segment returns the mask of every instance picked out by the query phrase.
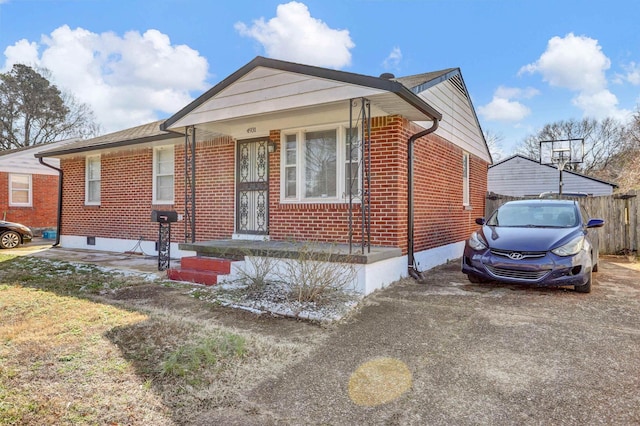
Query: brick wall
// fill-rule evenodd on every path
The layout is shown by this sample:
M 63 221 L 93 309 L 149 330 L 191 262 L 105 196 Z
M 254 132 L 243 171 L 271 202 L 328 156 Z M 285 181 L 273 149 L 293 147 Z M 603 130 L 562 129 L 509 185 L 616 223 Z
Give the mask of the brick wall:
M 475 219 L 484 215 L 484 207 L 487 184 L 487 171 L 488 163 L 472 155 L 469 157 L 470 177 L 469 185 L 470 191 L 470 207 L 463 207 L 463 174 L 462 165 L 463 149 L 434 134 L 425 137 L 417 140 L 414 146 L 414 247 L 416 252 L 463 240 L 476 228 Z M 419 129 L 413 129 L 412 133 Z
M 184 214 L 184 145 L 176 145 L 174 161 L 174 204 L 154 205 L 152 196 L 153 176 L 153 148 L 141 148 L 101 155 L 101 201 L 99 206 L 85 206 L 85 158 L 81 157 L 61 160 L 61 166 L 64 171 L 64 184 L 62 234 L 69 235 L 103 237 L 107 238 L 157 240 L 158 224 L 150 222 L 151 210 L 175 210 L 180 214 Z M 230 238 L 233 231 L 234 197 L 234 142 L 228 139 L 197 144 L 198 154 L 196 160 L 196 207 L 196 236 L 199 241 L 220 238 Z M 184 242 L 185 222 L 172 223 L 172 242 Z
M 1 214 L 0 219 L 4 219 L 8 221 L 20 223 L 33 229 L 51 228 L 55 228 L 57 224 L 58 192 L 58 176 L 54 175 L 32 174 L 32 206 L 26 207 L 9 206 L 9 173 L 4 172 L 0 172 L 0 209 Z
M 175 147 L 175 205 L 152 205 L 152 165 L 153 151 L 150 147 L 102 155 L 102 200 L 100 206 L 84 206 L 84 185 L 85 165 L 84 158 L 63 159 L 61 165 L 65 172 L 62 234 L 117 238 L 155 240 L 157 236 L 157 224 L 149 222 L 151 209 L 184 211 L 184 152 L 182 144 Z M 464 240 L 475 226 L 474 219 L 483 213 L 487 164 L 471 155 L 470 162 L 471 211 L 462 207 L 462 149 L 435 135 L 430 135 L 415 142 L 415 188 L 415 250 L 419 251 Z M 401 247 L 407 253 L 407 139 L 421 129 L 400 117 L 379 117 L 372 120 L 371 241 L 373 245 Z M 196 172 L 196 241 L 230 238 L 234 232 L 235 198 L 235 142 L 228 138 L 197 144 Z M 349 235 L 349 208 L 347 203 L 280 204 L 280 149 L 270 154 L 269 211 L 270 238 L 274 240 L 294 239 L 346 243 Z M 361 236 L 360 208 L 355 206 L 352 217 L 354 242 L 359 243 Z M 172 241 L 184 242 L 184 221 L 172 225 Z M 280 146 L 280 131 L 271 131 L 270 139 Z

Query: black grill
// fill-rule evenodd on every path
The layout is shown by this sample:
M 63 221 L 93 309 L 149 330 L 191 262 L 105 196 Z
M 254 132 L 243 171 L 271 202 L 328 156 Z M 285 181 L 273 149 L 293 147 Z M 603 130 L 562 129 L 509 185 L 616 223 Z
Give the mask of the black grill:
M 530 281 L 536 281 L 542 278 L 551 271 L 549 270 L 531 271 L 521 270 L 517 270 L 502 268 L 497 268 L 489 265 L 485 265 L 488 271 L 497 278 L 501 278 L 518 279 Z
M 491 253 L 499 256 L 508 257 L 512 253 L 518 253 L 522 254 L 522 259 L 531 258 L 540 258 L 546 256 L 546 251 L 539 252 L 533 251 L 523 251 L 509 250 L 505 250 L 491 249 Z

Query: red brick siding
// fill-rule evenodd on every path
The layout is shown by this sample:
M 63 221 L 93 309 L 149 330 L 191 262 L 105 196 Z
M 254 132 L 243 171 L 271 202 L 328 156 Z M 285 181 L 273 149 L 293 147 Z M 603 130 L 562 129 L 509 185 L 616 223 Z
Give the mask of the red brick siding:
M 85 206 L 85 158 L 62 159 L 61 166 L 64 171 L 64 186 L 62 232 L 66 235 L 91 236 L 110 238 L 156 240 L 158 232 L 158 224 L 150 222 L 151 210 L 176 210 L 179 214 L 184 214 L 184 145 L 176 145 L 174 153 L 174 204 L 154 205 L 152 201 L 153 171 L 153 148 L 144 148 L 101 155 L 101 202 L 99 206 Z M 229 238 L 233 231 L 234 189 L 234 142 L 229 140 L 199 143 L 196 161 L 196 224 L 196 236 L 198 240 Z M 183 242 L 185 222 L 179 222 L 172 225 L 172 242 Z
M 62 160 L 65 177 L 63 234 L 117 238 L 155 240 L 157 235 L 157 225 L 150 222 L 151 209 L 172 209 L 184 214 L 184 152 L 182 144 L 175 147 L 175 205 L 152 205 L 152 148 L 123 151 L 102 156 L 102 201 L 100 206 L 84 206 L 85 158 Z M 487 163 L 470 156 L 470 197 L 472 210 L 465 210 L 462 205 L 462 149 L 433 134 L 416 141 L 415 147 L 414 191 L 415 197 L 415 250 L 419 251 L 464 240 L 475 226 L 474 219 L 484 211 Z M 372 120 L 371 215 L 371 244 L 399 247 L 407 253 L 407 139 L 421 129 L 400 117 L 379 117 Z M 234 230 L 235 204 L 235 142 L 225 138 L 197 145 L 196 172 L 196 236 L 198 241 L 231 237 Z M 348 203 L 289 204 L 280 202 L 280 166 L 281 146 L 277 151 L 269 155 L 269 233 L 272 240 L 295 239 L 345 243 L 349 240 Z M 360 241 L 361 227 L 359 206 L 355 206 L 353 213 L 353 233 L 355 243 Z M 172 227 L 172 241 L 184 241 L 184 222 L 179 222 Z M 270 140 L 280 146 L 280 131 L 270 131 Z
M 425 137 L 417 140 L 414 146 L 415 161 L 414 172 L 414 248 L 416 252 L 463 240 L 467 238 L 471 231 L 476 228 L 475 217 L 483 216 L 487 181 L 487 163 L 470 154 L 470 206 L 467 210 L 463 205 L 463 184 L 462 165 L 463 149 L 434 134 Z
M 28 207 L 9 206 L 9 173 L 4 172 L 0 172 L 0 207 L 2 215 L 0 219 L 4 218 L 8 221 L 17 222 L 34 229 L 53 228 L 57 227 L 58 193 L 58 175 L 32 174 L 32 206 Z

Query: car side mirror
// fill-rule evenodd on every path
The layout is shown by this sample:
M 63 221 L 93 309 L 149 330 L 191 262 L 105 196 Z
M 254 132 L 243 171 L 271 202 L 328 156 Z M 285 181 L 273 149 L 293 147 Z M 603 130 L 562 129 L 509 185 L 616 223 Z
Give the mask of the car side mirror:
M 589 228 L 598 228 L 603 226 L 605 221 L 602 219 L 590 219 L 588 222 L 586 227 Z
M 484 217 L 480 217 L 475 219 L 475 223 L 479 225 L 484 225 L 486 222 Z

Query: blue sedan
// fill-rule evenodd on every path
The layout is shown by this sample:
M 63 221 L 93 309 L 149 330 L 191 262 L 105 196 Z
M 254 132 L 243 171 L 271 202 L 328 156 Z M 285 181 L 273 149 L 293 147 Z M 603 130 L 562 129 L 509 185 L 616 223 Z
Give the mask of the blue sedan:
M 590 228 L 603 227 L 604 221 L 600 219 L 590 219 L 576 201 L 566 200 L 535 199 L 506 202 L 487 219 L 479 218 L 475 222 L 483 226 L 479 231 L 473 232 L 466 242 L 462 262 L 462 271 L 472 283 L 495 281 L 512 284 L 531 284 L 539 286 L 573 286 L 577 292 L 590 293 L 593 273 L 597 271 L 598 261 L 598 233 Z

